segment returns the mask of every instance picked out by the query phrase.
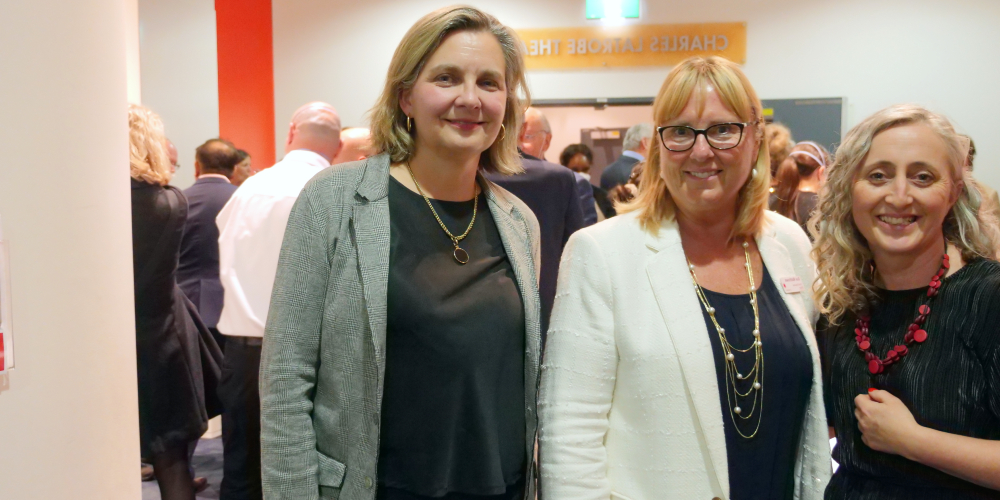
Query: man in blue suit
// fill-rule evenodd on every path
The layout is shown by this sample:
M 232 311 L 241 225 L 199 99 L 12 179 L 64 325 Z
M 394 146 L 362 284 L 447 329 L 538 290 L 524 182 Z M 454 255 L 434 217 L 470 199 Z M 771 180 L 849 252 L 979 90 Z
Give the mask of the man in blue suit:
M 223 305 L 223 290 L 219 276 L 219 232 L 215 218 L 236 189 L 230 182 L 229 178 L 240 159 L 237 148 L 227 141 L 220 139 L 210 139 L 196 149 L 195 164 L 196 182 L 184 192 L 189 204 L 188 215 L 181 244 L 177 279 L 180 287 L 197 308 L 202 319 L 212 332 L 220 348 L 224 348 L 225 338 L 216 328 Z
M 550 124 L 544 114 L 536 108 L 528 107 L 524 114 L 524 121 L 520 129 L 518 139 L 518 146 L 523 155 L 531 159 L 546 161 L 546 153 L 551 143 L 552 135 Z M 584 227 L 595 224 L 598 220 L 596 207 L 592 189 L 588 180 L 583 176 L 574 172 L 573 175 L 576 181 L 578 197 L 583 215 Z
M 573 172 L 559 165 L 545 161 L 522 151 L 522 163 L 525 173 L 511 176 L 487 173 L 486 177 L 512 193 L 524 202 L 533 212 L 538 220 L 541 234 L 541 266 L 539 290 L 542 309 L 541 326 L 543 342 L 555 296 L 557 275 L 562 251 L 571 234 L 585 225 L 576 179 Z M 525 121 L 519 135 L 519 144 L 524 144 L 525 130 L 532 131 Z M 592 190 L 588 190 L 592 197 L 589 205 L 593 206 Z
M 628 128 L 623 141 L 623 153 L 618 159 L 605 167 L 601 175 L 600 184 L 601 188 L 610 192 L 616 186 L 626 184 L 635 165 L 641 161 L 644 161 L 652 141 L 653 131 L 652 125 L 648 123 L 641 123 Z

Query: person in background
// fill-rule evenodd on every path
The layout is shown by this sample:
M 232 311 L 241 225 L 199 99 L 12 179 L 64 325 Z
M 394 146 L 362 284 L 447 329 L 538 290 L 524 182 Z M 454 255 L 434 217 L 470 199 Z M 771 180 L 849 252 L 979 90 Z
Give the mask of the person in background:
M 229 178 L 231 184 L 237 187 L 241 186 L 246 179 L 254 175 L 256 172 L 252 165 L 252 159 L 249 153 L 241 149 L 236 149 L 239 161 L 233 171 Z
M 570 236 L 585 225 L 576 176 L 570 171 L 558 165 L 522 154 L 520 163 L 525 172 L 513 175 L 488 172 L 484 174 L 486 178 L 514 194 L 531 209 L 538 221 L 540 229 L 541 267 L 539 286 L 541 305 L 541 336 L 544 343 L 555 295 L 560 260 L 563 249 Z
M 820 190 L 824 179 L 824 172 L 830 160 L 829 152 L 822 146 L 812 141 L 804 141 L 795 145 L 778 169 L 778 179 L 769 200 L 770 209 L 797 222 L 809 234 L 807 223 L 818 203 Z
M 535 498 L 535 400 L 540 357 L 538 274 L 539 227 L 530 209 L 513 195 L 481 177 L 484 170 L 508 174 L 520 172 L 515 133 L 527 91 L 522 40 L 493 17 L 471 7 L 446 7 L 424 16 L 404 34 L 392 58 L 382 93 L 370 114 L 373 138 L 380 155 L 324 171 L 308 183 L 295 205 L 285 237 L 266 330 L 261 376 L 264 483 L 268 500 L 332 498 L 343 500 L 518 500 Z
M 523 156 L 529 159 L 545 161 L 545 155 L 551 143 L 552 134 L 550 125 L 544 114 L 536 108 L 529 107 L 525 112 L 518 138 L 518 146 Z M 589 186 L 589 180 L 578 173 L 574 172 L 579 202 L 583 215 L 585 227 L 597 223 L 598 217 L 594 202 L 593 190 Z
M 590 148 L 584 144 L 571 144 L 564 149 L 560 155 L 560 164 L 585 177 L 590 182 L 590 171 L 593 160 L 593 154 Z M 606 190 L 594 184 L 590 184 L 597 209 L 598 217 L 598 221 L 604 220 L 615 215 L 615 210 Z
M 168 138 L 166 141 L 166 149 L 170 166 L 170 171 L 173 175 L 179 167 L 178 159 L 178 152 L 175 145 Z
M 994 189 L 983 183 L 973 179 L 975 187 L 980 191 L 982 201 L 979 210 L 988 215 L 1000 223 L 1000 197 Z M 976 149 L 974 141 L 966 135 L 962 136 L 968 140 L 969 146 L 965 162 L 965 168 L 971 179 L 974 168 L 974 162 L 976 154 Z
M 609 194 L 609 198 L 612 202 L 614 207 L 618 207 L 632 201 L 638 195 L 642 173 L 643 164 L 640 163 L 635 165 L 628 181 L 623 185 L 616 186 Z
M 331 163 L 333 165 L 354 161 L 358 161 L 377 154 L 374 148 L 371 137 L 371 133 L 369 129 L 364 127 L 347 127 L 342 130 L 340 135 L 341 143 L 341 149 Z
M 300 107 L 292 116 L 285 145 L 286 156 L 273 166 L 247 179 L 233 194 L 218 216 L 220 277 L 224 290 L 223 307 L 217 328 L 226 338 L 224 374 L 219 390 L 225 407 L 223 415 L 224 473 L 220 496 L 224 500 L 261 499 L 260 403 L 259 378 L 262 341 L 282 241 L 293 205 L 306 182 L 328 166 L 340 149 L 340 119 L 335 109 L 327 103 L 313 102 Z
M 190 465 L 190 454 L 214 413 L 206 398 L 206 391 L 214 392 L 214 388 L 205 386 L 207 380 L 218 381 L 218 362 L 222 356 L 206 329 L 204 337 L 199 338 L 203 326 L 176 282 L 178 256 L 188 208 L 187 201 L 181 191 L 169 185 L 171 171 L 162 122 L 158 116 L 147 108 L 132 104 L 128 108 L 130 154 L 134 295 L 135 312 L 140 444 L 142 458 L 152 465 L 163 500 L 194 500 L 196 487 Z
M 778 181 L 777 171 L 782 162 L 787 158 L 795 145 L 790 129 L 781 123 L 768 123 L 765 127 L 765 142 L 767 143 L 770 157 L 770 165 L 771 177 L 773 184 Z
M 573 234 L 565 251 L 543 368 L 539 403 L 542 491 L 545 500 L 606 500 L 715 499 L 820 500 L 831 468 L 818 353 L 813 328 L 818 313 L 805 288 L 814 278 L 809 241 L 797 224 L 766 209 L 770 178 L 761 103 L 739 65 L 720 57 L 694 57 L 681 62 L 669 73 L 652 106 L 658 140 L 643 168 L 642 186 L 634 201 L 619 208 L 619 216 Z
M 1000 499 L 1000 328 L 1000 265 L 994 260 L 998 231 L 995 221 L 976 210 L 980 196 L 963 170 L 969 146 L 946 118 L 915 105 L 896 105 L 877 112 L 848 131 L 827 172 L 827 183 L 812 222 L 818 229 L 813 256 L 818 269 L 815 296 L 827 320 L 820 325 L 828 415 L 838 440 L 833 455 L 839 466 L 826 491 L 826 499 L 912 500 Z
M 210 139 L 196 149 L 194 166 L 196 182 L 183 192 L 188 201 L 188 213 L 181 245 L 177 281 L 187 297 L 196 307 L 203 321 L 210 330 L 219 346 L 224 349 L 225 337 L 219 333 L 216 327 L 223 307 L 223 290 L 219 275 L 219 232 L 215 219 L 237 188 L 228 181 L 240 159 L 237 148 L 227 141 L 220 139 Z
M 620 157 L 604 168 L 600 181 L 601 188 L 610 192 L 614 187 L 625 184 L 628 180 L 635 165 L 644 160 L 649 151 L 653 135 L 652 125 L 648 123 L 641 123 L 632 126 L 627 130 L 623 142 L 623 151 Z

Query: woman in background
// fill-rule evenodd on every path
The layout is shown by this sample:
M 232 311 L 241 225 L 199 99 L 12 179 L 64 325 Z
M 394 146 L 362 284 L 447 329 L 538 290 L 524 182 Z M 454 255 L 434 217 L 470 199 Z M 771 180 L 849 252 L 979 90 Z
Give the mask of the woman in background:
M 163 500 L 193 500 L 195 495 L 189 456 L 197 441 L 207 428 L 207 421 L 219 408 L 206 406 L 206 389 L 214 397 L 215 387 L 206 387 L 206 380 L 218 381 L 220 351 L 205 328 L 206 340 L 199 328 L 200 318 L 191 317 L 193 309 L 175 282 L 181 241 L 188 208 L 187 201 L 181 191 L 168 185 L 171 175 L 162 122 L 156 114 L 142 106 L 129 105 L 129 126 L 134 288 L 141 453 L 144 461 L 152 464 Z
M 777 182 L 777 170 L 781 164 L 791 152 L 795 144 L 790 129 L 781 123 L 769 123 L 765 125 L 765 141 L 768 146 L 771 178 L 772 184 Z
M 593 162 L 593 154 L 590 148 L 584 144 L 570 144 L 560 153 L 560 164 L 582 175 L 589 181 L 591 176 L 590 170 Z M 600 215 L 598 221 L 615 216 L 615 211 L 607 191 L 600 187 L 591 183 L 594 198 L 597 210 Z
M 770 209 L 797 222 L 807 232 L 806 225 L 817 204 L 824 177 L 824 171 L 829 162 L 829 154 L 823 146 L 811 141 L 797 143 L 778 169 L 777 182 L 769 201 Z
M 879 111 L 850 130 L 837 152 L 817 214 L 812 217 L 819 230 L 813 255 L 818 267 L 817 299 L 830 324 L 821 329 L 827 410 L 838 440 L 833 456 L 840 465 L 825 494 L 828 500 L 932 500 L 1000 498 L 1000 327 L 1000 265 L 992 259 L 997 239 L 996 223 L 977 211 L 980 196 L 963 170 L 968 145 L 945 118 L 914 105 L 898 105 Z
M 237 152 L 240 157 L 240 162 L 236 165 L 230 178 L 230 182 L 234 185 L 238 187 L 248 178 L 252 176 L 256 173 L 252 166 L 252 159 L 248 152 L 238 148 Z

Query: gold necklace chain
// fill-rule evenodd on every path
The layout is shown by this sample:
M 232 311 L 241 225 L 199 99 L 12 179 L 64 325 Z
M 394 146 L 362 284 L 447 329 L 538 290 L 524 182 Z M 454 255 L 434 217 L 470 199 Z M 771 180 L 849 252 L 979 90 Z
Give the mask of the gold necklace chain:
M 759 307 L 748 244 L 745 240 L 742 245 L 744 251 L 749 282 L 750 301 L 754 315 L 754 326 L 753 335 L 755 340 L 749 348 L 742 349 L 732 345 L 726 336 L 725 329 L 716 321 L 715 308 L 711 307 L 695 273 L 695 266 L 688 260 L 689 269 L 697 295 L 716 329 L 723 352 L 726 369 L 726 378 L 727 402 L 734 427 L 741 437 L 748 439 L 753 438 L 759 430 L 763 411 L 763 378 L 764 364 L 760 328 Z M 734 352 L 746 353 L 754 350 L 754 364 L 751 370 L 745 374 L 738 370 Z M 756 412 L 757 416 L 756 428 L 749 436 L 743 432 L 738 423 L 737 418 L 745 421 L 750 419 Z M 753 403 L 746 415 L 739 403 L 741 398 L 747 398 L 753 395 Z M 739 381 L 751 381 L 749 389 L 741 393 L 737 385 Z M 760 401 L 759 412 L 756 410 Z
M 478 198 L 479 192 L 476 188 L 476 194 L 473 200 L 473 216 L 471 221 L 464 233 L 458 236 L 453 235 L 442 221 L 426 194 L 422 191 L 408 162 L 407 162 L 406 167 L 416 187 L 418 192 L 423 198 L 439 225 L 453 243 L 454 247 L 453 255 L 456 261 L 460 264 L 466 264 L 470 258 L 466 250 L 460 247 L 459 242 L 468 236 L 475 222 L 477 213 Z

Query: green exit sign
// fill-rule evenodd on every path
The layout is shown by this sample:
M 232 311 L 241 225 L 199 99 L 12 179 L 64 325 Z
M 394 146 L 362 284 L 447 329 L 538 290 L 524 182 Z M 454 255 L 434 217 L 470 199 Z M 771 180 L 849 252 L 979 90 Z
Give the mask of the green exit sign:
M 586 15 L 587 19 L 605 19 L 628 18 L 639 18 L 639 0 L 586 0 Z

